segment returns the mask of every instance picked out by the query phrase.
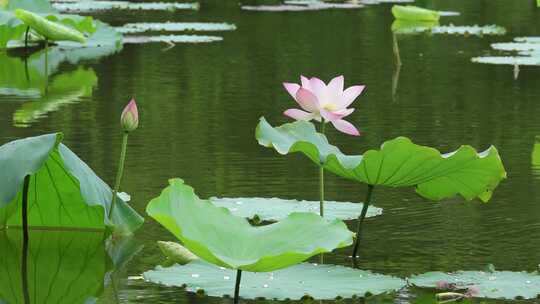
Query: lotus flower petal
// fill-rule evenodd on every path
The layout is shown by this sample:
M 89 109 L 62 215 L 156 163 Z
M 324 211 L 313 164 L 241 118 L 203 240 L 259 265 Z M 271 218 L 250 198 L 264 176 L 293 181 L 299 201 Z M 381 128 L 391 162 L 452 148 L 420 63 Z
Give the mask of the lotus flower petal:
M 301 88 L 297 91 L 296 96 L 296 100 L 301 107 L 305 110 L 311 112 L 318 112 L 318 109 L 319 105 L 317 97 L 310 91 L 306 89 L 302 88 Z
M 343 104 L 341 105 L 343 108 L 347 108 L 363 91 L 366 87 L 363 85 L 357 85 L 348 88 L 344 91 L 342 96 L 343 98 Z
M 339 120 L 344 117 L 343 116 L 343 115 L 333 112 L 323 109 L 320 110 L 321 117 L 322 117 L 327 121 L 334 121 Z
M 315 115 L 311 113 L 307 112 L 297 109 L 289 109 L 285 111 L 284 114 L 285 115 L 294 119 L 299 120 L 303 120 L 308 121 L 316 117 L 315 116 Z
M 342 119 L 337 120 L 331 121 L 335 128 L 340 131 L 347 134 L 355 136 L 359 136 L 360 134 L 356 127 L 349 122 Z
M 301 78 L 301 86 L 305 89 L 311 90 L 310 81 L 308 78 L 302 75 Z
M 283 83 L 284 88 L 285 88 L 290 95 L 296 100 L 296 94 L 300 87 L 298 84 L 292 83 Z
M 336 94 L 340 94 L 343 92 L 344 84 L 344 78 L 343 74 L 332 79 L 329 83 L 327 87 L 328 89 L 332 91 Z
M 316 77 L 312 77 L 310 80 L 310 84 L 311 90 L 316 96 L 319 96 L 325 94 L 327 89 L 326 84 L 320 79 Z

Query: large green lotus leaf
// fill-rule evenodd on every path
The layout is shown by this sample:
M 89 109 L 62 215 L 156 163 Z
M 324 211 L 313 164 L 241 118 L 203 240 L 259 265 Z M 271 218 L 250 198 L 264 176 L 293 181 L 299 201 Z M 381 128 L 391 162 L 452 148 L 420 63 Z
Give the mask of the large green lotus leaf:
M 21 226 L 22 218 L 22 189 L 25 176 L 30 175 L 28 199 L 28 221 L 30 227 L 66 229 L 101 229 L 112 228 L 116 234 L 129 234 L 142 225 L 144 219 L 123 201 L 119 199 L 111 222 L 106 215 L 109 211 L 112 191 L 92 170 L 67 147 L 61 143 L 62 134 L 50 134 L 10 142 L 0 147 L 0 185 L 0 227 L 11 226 Z
M 52 8 L 50 1 L 46 0 L 2 0 L 0 3 L 0 10 L 13 11 L 16 9 L 23 9 L 32 11 L 38 13 L 53 13 L 57 12 Z
M 209 199 L 213 204 L 219 207 L 224 207 L 230 210 L 232 214 L 251 219 L 255 218 L 264 221 L 279 221 L 285 218 L 290 214 L 294 212 L 309 212 L 319 214 L 320 201 L 291 200 L 276 198 L 221 198 L 213 197 Z M 363 207 L 363 203 L 340 202 L 332 201 L 324 201 L 325 218 L 331 220 L 339 219 L 344 220 L 348 220 L 357 219 L 361 213 Z M 369 206 L 366 217 L 374 217 L 382 214 L 382 209 L 374 206 Z
M 293 213 L 284 220 L 274 224 L 258 227 L 251 226 L 246 219 L 232 215 L 228 209 L 214 206 L 211 202 L 199 199 L 192 188 L 188 186 L 180 179 L 171 179 L 168 187 L 163 190 L 160 196 L 152 200 L 147 207 L 147 213 L 181 240 L 186 248 L 202 259 L 214 264 L 229 268 L 257 272 L 265 272 L 287 267 L 303 261 L 312 256 L 350 245 L 352 241 L 352 234 L 343 222 L 339 221 L 330 222 L 313 213 Z
M 64 73 L 53 78 L 51 83 L 48 87 L 47 94 L 40 98 L 22 104 L 20 108 L 16 110 L 13 116 L 13 122 L 16 127 L 28 127 L 34 122 L 47 115 L 47 113 L 56 111 L 66 105 L 79 102 L 82 98 L 91 96 L 93 88 L 97 85 L 97 77 L 94 71 L 91 69 L 80 68 L 75 71 Z
M 523 272 L 501 271 L 459 271 L 454 273 L 432 272 L 414 276 L 409 279 L 410 283 L 419 287 L 432 288 L 436 288 L 437 282 L 446 282 L 455 285 L 456 288 L 461 288 L 465 289 L 472 286 L 476 286 L 480 292 L 476 297 L 499 299 L 513 299 L 518 298 L 533 299 L 540 295 L 540 276 L 537 272 L 531 273 Z
M 303 121 L 299 121 L 274 128 L 262 117 L 256 131 L 256 137 L 261 145 L 274 148 L 280 154 L 300 152 L 317 164 L 323 164 L 324 168 L 340 176 L 363 183 L 378 186 L 389 186 L 394 187 L 415 186 L 418 194 L 430 200 L 439 200 L 452 197 L 458 194 L 468 200 L 476 198 L 487 201 L 491 198 L 492 192 L 506 175 L 502 162 L 496 148 L 492 146 L 484 152 L 477 153 L 475 149 L 469 146 L 462 146 L 454 152 L 442 154 L 436 149 L 412 143 L 408 138 L 400 137 L 384 142 L 379 150 L 370 150 L 361 155 L 345 155 L 336 147 L 329 144 L 327 139 L 324 135 L 317 133 L 313 124 Z
M 289 299 L 300 299 L 307 295 L 317 299 L 334 299 L 338 297 L 349 298 L 356 296 L 362 297 L 367 293 L 374 295 L 398 290 L 405 286 L 406 282 L 400 278 L 372 273 L 372 272 L 334 265 L 320 265 L 304 263 L 270 273 L 243 273 L 240 292 L 241 297 L 247 299 L 263 298 L 280 300 Z M 200 261 L 195 261 L 183 266 L 177 265 L 167 268 L 159 266 L 154 270 L 145 272 L 143 276 L 145 280 L 169 286 L 184 286 L 188 291 L 195 292 L 201 289 L 209 296 L 218 296 L 230 295 L 234 292 L 235 274 L 233 270 L 222 268 Z
M 27 272 L 29 303 L 55 303 L 84 304 L 89 299 L 99 296 L 103 289 L 105 276 L 113 264 L 107 262 L 107 255 L 103 241 L 103 233 L 64 231 L 31 231 L 27 259 Z M 23 296 L 21 261 L 22 251 L 22 234 L 20 229 L 0 231 L 0 247 L 2 251 L 0 258 L 0 302 L 3 300 L 10 304 L 17 303 L 25 303 Z

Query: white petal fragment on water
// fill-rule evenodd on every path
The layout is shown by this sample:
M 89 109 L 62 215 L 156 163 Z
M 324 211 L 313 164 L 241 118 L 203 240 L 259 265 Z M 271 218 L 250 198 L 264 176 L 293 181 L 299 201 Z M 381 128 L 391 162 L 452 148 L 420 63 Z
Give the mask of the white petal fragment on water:
M 165 31 L 170 32 L 193 31 L 231 31 L 236 30 L 236 26 L 234 24 L 224 23 L 211 23 L 189 22 L 167 22 L 163 23 L 129 23 L 119 27 L 114 28 L 119 32 L 124 34 L 141 33 L 155 31 L 153 32 Z
M 74 2 L 68 1 L 70 2 L 56 2 L 52 4 L 54 8 L 62 12 L 92 12 L 96 11 L 119 10 L 167 10 L 171 11 L 178 10 L 195 10 L 199 9 L 199 3 L 186 3 L 164 2 L 142 2 L 140 3 L 124 1 L 86 1 Z
M 218 36 L 189 35 L 161 35 L 159 36 L 125 36 L 122 41 L 126 44 L 134 44 L 157 43 L 205 43 L 221 41 L 224 39 Z

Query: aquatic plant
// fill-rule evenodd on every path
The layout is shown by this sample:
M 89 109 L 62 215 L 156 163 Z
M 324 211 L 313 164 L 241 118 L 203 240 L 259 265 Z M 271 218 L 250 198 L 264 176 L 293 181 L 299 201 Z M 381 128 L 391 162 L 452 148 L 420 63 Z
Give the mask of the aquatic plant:
M 394 5 L 391 10 L 394 17 L 395 18 L 400 20 L 421 21 L 437 22 L 439 20 L 440 16 L 439 12 L 419 7 L 409 5 L 405 6 L 399 5 Z
M 151 200 L 146 209 L 147 213 L 177 237 L 185 247 L 206 262 L 220 266 L 236 270 L 235 303 L 238 299 L 242 271 L 259 272 L 267 272 L 291 266 L 301 262 L 312 256 L 352 244 L 352 234 L 343 222 L 338 220 L 330 222 L 323 219 L 318 215 L 310 213 L 294 213 L 278 223 L 260 227 L 251 226 L 246 219 L 232 215 L 228 209 L 215 207 L 211 202 L 199 199 L 192 188 L 184 184 L 183 180 L 177 178 L 169 180 L 169 186 L 164 189 L 160 196 Z
M 459 271 L 450 273 L 438 272 L 430 272 L 423 274 L 413 276 L 408 280 L 412 285 L 425 288 L 434 288 L 461 292 L 464 297 L 476 297 L 496 299 L 506 299 L 510 300 L 519 299 L 533 299 L 540 295 L 540 274 L 536 272 L 529 273 L 525 272 L 499 271 L 493 269 L 482 271 Z
M 121 199 L 117 199 L 116 212 L 110 220 L 107 216 L 111 207 L 112 191 L 90 168 L 67 147 L 61 143 L 63 136 L 61 132 L 18 140 L 0 146 L 0 185 L 0 228 L 11 226 L 23 227 L 23 232 L 27 233 L 29 227 L 42 228 L 96 230 L 108 230 L 117 234 L 130 234 L 143 224 L 143 218 Z
M 46 41 L 72 41 L 81 43 L 85 43 L 86 39 L 82 33 L 76 30 L 55 22 L 49 20 L 31 12 L 21 9 L 17 9 L 14 13 L 16 17 L 26 24 L 29 28 L 35 31 L 46 39 Z
M 291 300 L 313 299 L 322 300 L 331 300 L 347 298 L 364 297 L 394 292 L 406 286 L 406 280 L 392 276 L 379 274 L 368 271 L 338 265 L 302 263 L 286 268 L 266 273 L 248 272 L 242 274 L 242 298 L 246 299 Z M 171 267 L 163 267 L 159 266 L 154 269 L 143 273 L 144 280 L 167 286 L 183 287 L 188 291 L 211 296 L 232 296 L 234 281 L 234 270 L 216 267 L 203 261 L 193 261 L 184 265 L 175 265 Z
M 223 198 L 211 197 L 209 200 L 215 205 L 219 207 L 224 207 L 230 210 L 232 214 L 247 218 L 254 222 L 267 221 L 279 221 L 287 217 L 289 213 L 298 212 L 310 212 L 320 214 L 320 201 L 291 200 L 276 198 Z M 358 218 L 364 205 L 360 203 L 345 202 L 325 201 L 324 203 L 325 211 L 324 215 L 325 219 L 332 220 L 338 219 L 343 220 L 350 220 Z M 382 209 L 374 206 L 369 206 L 366 217 L 373 217 L 381 215 L 383 211 Z
M 360 134 L 356 127 L 343 118 L 354 112 L 354 108 L 348 108 L 363 91 L 365 87 L 364 85 L 358 85 L 352 86 L 344 90 L 344 78 L 342 75 L 334 78 L 326 85 L 323 81 L 316 77 L 308 78 L 301 76 L 301 85 L 294 83 L 283 83 L 286 90 L 292 96 L 302 109 L 289 109 L 284 112 L 284 115 L 300 121 L 306 121 L 315 120 L 321 122 L 320 127 L 321 133 L 325 134 L 325 126 L 329 121 L 337 130 L 350 135 L 359 136 Z M 321 165 L 319 172 L 320 215 L 324 217 L 324 171 Z
M 135 99 L 131 99 L 131 100 L 125 107 L 122 112 L 120 119 L 120 124 L 123 131 L 123 135 L 122 142 L 120 158 L 118 163 L 118 167 L 117 172 L 111 205 L 110 213 L 108 215 L 110 220 L 112 218 L 116 204 L 117 196 L 116 194 L 119 192 L 124 170 L 125 160 L 127 149 L 127 145 L 129 133 L 137 129 L 139 122 L 139 118 L 137 105 Z
M 477 153 L 475 149 L 469 146 L 462 146 L 454 152 L 442 154 L 437 149 L 413 144 L 409 138 L 400 137 L 384 142 L 379 150 L 369 150 L 361 155 L 347 155 L 341 152 L 336 146 L 330 145 L 324 134 L 317 133 L 313 124 L 303 121 L 285 124 L 279 127 L 273 127 L 262 117 L 256 129 L 256 137 L 260 145 L 274 148 L 279 154 L 286 154 L 300 152 L 306 156 L 316 164 L 342 177 L 366 184 L 368 188 L 363 210 L 358 220 L 356 241 L 352 252 L 355 258 L 361 237 L 361 227 L 372 198 L 372 192 L 375 186 L 405 187 L 406 186 L 415 187 L 417 193 L 425 198 L 436 201 L 459 195 L 468 200 L 477 198 L 485 202 L 490 199 L 493 191 L 506 175 L 502 162 L 496 148 L 492 146 L 483 152 Z

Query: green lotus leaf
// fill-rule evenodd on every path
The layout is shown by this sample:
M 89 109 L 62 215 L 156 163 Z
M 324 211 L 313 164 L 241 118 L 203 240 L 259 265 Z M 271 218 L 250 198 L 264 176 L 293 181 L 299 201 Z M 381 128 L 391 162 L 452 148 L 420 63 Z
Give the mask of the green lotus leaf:
M 262 298 L 283 300 L 287 299 L 298 300 L 308 295 L 316 299 L 334 299 L 338 297 L 349 298 L 356 296 L 363 296 L 367 293 L 375 295 L 398 290 L 405 286 L 406 282 L 400 278 L 372 273 L 372 272 L 334 265 L 319 265 L 307 263 L 304 263 L 270 273 L 244 273 L 242 284 L 242 298 L 249 299 Z M 231 269 L 220 268 L 202 261 L 195 261 L 183 266 L 177 265 L 166 268 L 159 266 L 154 270 L 144 272 L 143 277 L 148 281 L 169 286 L 184 286 L 188 291 L 195 292 L 201 288 L 209 296 L 233 295 L 235 274 Z
M 28 26 L 47 39 L 53 41 L 73 41 L 81 43 L 85 43 L 86 39 L 82 33 L 73 29 L 60 24 L 49 20 L 34 13 L 21 9 L 17 9 L 15 12 L 15 16 L 24 22 Z
M 492 192 L 506 175 L 502 162 L 496 148 L 492 146 L 484 152 L 477 153 L 475 149 L 469 146 L 461 146 L 458 150 L 451 153 L 442 154 L 436 149 L 414 144 L 408 138 L 400 137 L 384 142 L 379 150 L 370 150 L 361 155 L 345 155 L 336 147 L 329 144 L 327 139 L 324 135 L 317 133 L 313 124 L 303 121 L 288 123 L 275 129 L 262 117 L 256 131 L 256 137 L 260 145 L 274 148 L 279 154 L 286 154 L 296 152 L 301 152 L 318 165 L 322 164 L 325 169 L 343 177 L 363 183 L 376 186 L 389 186 L 394 187 L 415 186 L 418 194 L 430 200 L 442 200 L 459 194 L 467 200 L 478 198 L 486 203 L 491 198 Z
M 0 185 L 0 228 L 8 226 L 22 226 L 22 208 L 23 180 L 29 174 L 28 203 L 28 223 L 30 227 L 65 229 L 83 229 L 98 230 L 111 229 L 117 234 L 129 234 L 138 228 L 143 222 L 143 218 L 136 213 L 128 204 L 119 199 L 111 222 L 106 215 L 109 213 L 112 191 L 92 170 L 67 147 L 61 143 L 62 134 L 57 133 L 17 140 L 0 146 Z
M 317 215 L 312 213 L 293 213 L 284 220 L 274 224 L 258 227 L 251 226 L 246 219 L 232 215 L 228 209 L 215 207 L 211 202 L 199 199 L 192 188 L 188 186 L 180 179 L 171 179 L 168 187 L 163 190 L 160 196 L 152 200 L 147 207 L 147 213 L 171 232 L 180 240 L 186 248 L 202 259 L 219 266 L 235 269 L 257 272 L 265 272 L 287 267 L 303 261 L 312 256 L 350 245 L 352 241 L 352 234 L 343 222 L 339 221 L 328 222 Z
M 392 13 L 395 19 L 410 20 L 435 21 L 439 20 L 440 16 L 439 12 L 419 7 L 409 5 L 405 6 L 399 5 L 394 5 L 392 8 Z
M 472 286 L 476 286 L 479 292 L 476 296 L 482 298 L 505 299 L 514 299 L 518 298 L 531 299 L 536 298 L 540 293 L 540 275 L 536 272 L 531 273 L 523 272 L 501 271 L 459 271 L 454 273 L 434 272 L 429 272 L 424 274 L 413 276 L 408 281 L 415 286 L 427 288 L 436 288 L 438 282 L 446 282 L 454 286 L 455 289 L 466 289 Z
M 213 204 L 219 207 L 224 207 L 230 210 L 232 214 L 251 219 L 258 219 L 264 221 L 279 221 L 287 217 L 290 213 L 297 212 L 310 212 L 319 214 L 320 201 L 307 201 L 289 200 L 277 198 L 221 198 L 213 197 L 209 199 Z M 339 219 L 342 220 L 352 220 L 357 218 L 361 213 L 363 207 L 362 203 L 326 201 L 324 203 L 325 218 L 329 220 Z M 366 217 L 374 217 L 382 214 L 383 209 L 373 206 L 369 206 Z
M 183 246 L 175 242 L 157 241 L 158 246 L 162 252 L 167 258 L 167 263 L 172 264 L 177 263 L 183 265 L 199 259 L 199 258 Z

